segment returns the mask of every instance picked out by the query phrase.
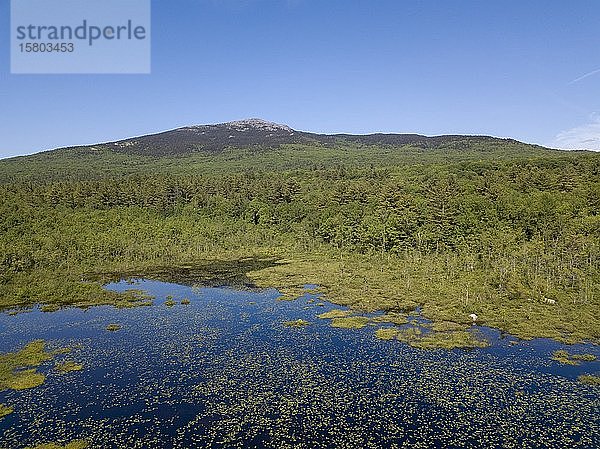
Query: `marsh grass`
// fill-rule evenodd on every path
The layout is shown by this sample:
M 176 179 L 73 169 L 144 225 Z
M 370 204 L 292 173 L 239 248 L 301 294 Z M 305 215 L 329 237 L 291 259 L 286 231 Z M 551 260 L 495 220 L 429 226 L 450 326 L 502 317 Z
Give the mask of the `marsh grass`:
M 578 375 L 578 380 L 582 383 L 587 385 L 600 386 L 600 376 L 594 375 L 580 375 L 579 377 Z
M 413 347 L 421 349 L 443 349 L 480 348 L 489 346 L 489 342 L 482 337 L 472 332 L 463 329 L 454 323 L 444 323 L 435 329 L 424 331 L 422 326 L 412 326 L 397 328 L 382 328 L 377 330 L 375 334 L 376 337 L 383 340 L 391 340 L 396 339 Z
M 60 306 L 59 306 L 56 304 L 45 304 L 41 307 L 41 311 L 45 313 L 51 313 L 60 310 Z
M 411 346 L 423 349 L 449 349 L 482 348 L 487 347 L 490 345 L 488 341 L 482 338 L 480 338 L 471 332 L 463 330 L 456 330 L 458 331 L 440 332 L 430 332 L 417 339 L 414 339 L 408 342 Z
M 119 324 L 115 323 L 111 323 L 106 326 L 106 330 L 112 332 L 114 332 L 119 330 L 123 327 Z
M 408 322 L 406 315 L 395 312 L 389 312 L 374 318 L 371 320 L 376 323 L 389 323 L 399 325 L 407 324 Z
M 381 328 L 376 330 L 375 333 L 376 338 L 383 340 L 390 340 L 394 339 L 398 336 L 399 330 L 396 328 L 391 327 L 393 328 Z
M 276 299 L 279 301 L 293 301 L 305 295 L 307 292 L 303 287 L 299 286 L 287 286 L 285 287 L 278 288 L 278 291 L 282 294 Z
M 572 354 L 565 350 L 558 350 L 553 352 L 551 359 L 560 363 L 563 364 L 575 366 L 580 365 L 581 361 L 589 362 L 594 361 L 598 358 L 592 354 Z
M 67 360 L 60 363 L 55 366 L 55 368 L 58 372 L 62 373 L 66 373 L 83 370 L 83 365 L 75 362 L 71 360 Z
M 186 298 L 182 299 L 180 303 L 183 305 L 189 305 L 191 303 L 190 299 Z
M 597 358 L 595 355 L 591 354 L 584 353 L 582 354 L 570 354 L 570 358 L 574 360 L 577 360 L 589 362 L 595 361 Z
M 140 290 L 133 289 L 120 293 L 117 299 L 114 303 L 114 306 L 118 308 L 122 308 L 145 307 L 152 306 L 152 301 L 154 297 L 145 292 Z
M 34 388 L 44 383 L 46 377 L 41 373 L 37 372 L 36 368 L 43 363 L 52 359 L 60 351 L 51 352 L 45 351 L 46 343 L 42 340 L 37 340 L 29 343 L 18 351 L 0 354 L 0 391 L 8 389 L 19 390 Z
M 412 345 L 412 343 L 420 339 L 423 333 L 422 328 L 414 326 L 409 327 L 401 328 L 398 332 L 396 337 L 398 340 Z
M 321 246 L 318 250 L 306 255 L 299 254 L 293 259 L 283 259 L 273 266 L 248 273 L 254 284 L 260 287 L 274 287 L 282 289 L 308 284 L 318 284 L 323 294 L 323 298 L 333 303 L 368 312 L 383 311 L 389 313 L 414 311 L 420 306 L 420 315 L 432 321 L 439 330 L 463 330 L 472 324 L 471 313 L 478 314 L 478 324 L 500 329 L 522 339 L 545 337 L 568 343 L 573 343 L 587 340 L 600 342 L 600 330 L 597 325 L 594 302 L 578 303 L 575 307 L 572 300 L 558 301 L 553 308 L 540 301 L 527 301 L 527 294 L 521 293 L 508 297 L 506 292 L 498 292 L 492 284 L 493 277 L 483 268 L 464 271 L 460 265 L 460 257 L 456 256 L 442 258 L 432 254 L 405 254 L 380 256 L 376 254 L 357 254 L 341 251 L 333 251 Z M 449 339 L 466 339 L 463 333 Z
M 7 406 L 4 404 L 0 404 L 0 419 L 1 419 L 10 414 L 14 411 L 13 407 L 9 406 Z
M 167 297 L 167 300 L 164 302 L 165 306 L 170 307 L 172 307 L 176 305 L 176 303 L 173 299 L 172 297 Z
M 432 330 L 436 332 L 441 332 L 460 331 L 465 329 L 466 327 L 465 325 L 449 321 L 440 321 L 438 322 L 433 322 L 432 326 Z

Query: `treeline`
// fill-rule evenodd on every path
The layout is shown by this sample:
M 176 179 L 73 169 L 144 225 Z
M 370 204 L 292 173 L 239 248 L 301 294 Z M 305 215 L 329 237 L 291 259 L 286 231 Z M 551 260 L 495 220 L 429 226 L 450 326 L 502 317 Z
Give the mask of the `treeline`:
M 188 252 L 185 245 L 199 245 L 198 254 L 220 245 L 245 244 L 254 248 L 299 244 L 307 248 L 322 243 L 343 251 L 392 255 L 400 257 L 452 256 L 463 270 L 483 270 L 498 291 L 509 296 L 556 295 L 560 291 L 576 292 L 584 301 L 597 287 L 600 269 L 600 158 L 586 157 L 513 162 L 472 162 L 448 165 L 346 168 L 341 166 L 318 170 L 267 173 L 246 173 L 204 176 L 138 176 L 90 181 L 26 182 L 0 185 L 1 242 L 0 268 L 4 273 L 2 282 L 10 282 L 10 273 L 27 273 L 41 266 L 77 269 L 77 264 L 93 265 L 94 257 L 102 264 L 115 260 L 159 259 L 163 253 Z M 43 236 L 54 231 L 52 240 Z

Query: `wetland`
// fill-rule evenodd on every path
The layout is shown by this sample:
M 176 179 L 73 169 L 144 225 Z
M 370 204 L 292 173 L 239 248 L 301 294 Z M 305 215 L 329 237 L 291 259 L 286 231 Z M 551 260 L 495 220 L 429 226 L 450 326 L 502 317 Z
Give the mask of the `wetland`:
M 489 327 L 444 322 L 432 323 L 415 311 L 406 314 L 354 310 L 327 302 L 316 285 L 297 286 L 296 300 L 281 301 L 282 292 L 257 287 L 245 282 L 228 286 L 213 282 L 194 284 L 179 278 L 176 282 L 135 278 L 114 279 L 104 286 L 110 293 L 139 292 L 153 305 L 145 307 L 64 308 L 49 313 L 36 308 L 26 313 L 0 315 L 2 389 L 0 396 L 0 448 L 269 448 L 431 448 L 591 448 L 600 446 L 598 363 L 598 345 L 584 343 L 569 345 L 546 339 L 522 340 Z M 14 383 L 20 376 L 33 376 L 34 382 Z

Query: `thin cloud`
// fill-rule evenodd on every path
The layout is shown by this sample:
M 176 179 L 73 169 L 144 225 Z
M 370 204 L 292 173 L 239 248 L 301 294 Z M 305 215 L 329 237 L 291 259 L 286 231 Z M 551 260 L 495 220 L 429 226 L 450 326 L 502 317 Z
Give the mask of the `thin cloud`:
M 599 69 L 592 71 L 581 76 L 569 82 L 568 85 L 571 85 L 576 83 L 582 80 L 592 76 L 596 74 L 600 73 L 600 69 Z
M 600 151 L 600 115 L 594 114 L 591 118 L 592 122 L 563 131 L 557 135 L 551 145 L 551 147 L 569 150 L 587 150 Z

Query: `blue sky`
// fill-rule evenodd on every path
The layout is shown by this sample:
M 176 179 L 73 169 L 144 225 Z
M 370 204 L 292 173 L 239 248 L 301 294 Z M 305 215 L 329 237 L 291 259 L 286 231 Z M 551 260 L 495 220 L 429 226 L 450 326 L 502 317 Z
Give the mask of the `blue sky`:
M 311 0 L 159 0 L 152 1 L 152 73 L 148 75 L 11 75 L 9 64 L 9 0 L 0 0 L 0 26 L 6 38 L 0 41 L 0 157 L 30 153 L 50 148 L 112 140 L 188 125 L 258 117 L 292 126 L 296 129 L 327 133 L 414 132 L 424 134 L 487 134 L 565 148 L 584 147 L 600 150 L 600 2 L 596 0 L 491 1 Z

